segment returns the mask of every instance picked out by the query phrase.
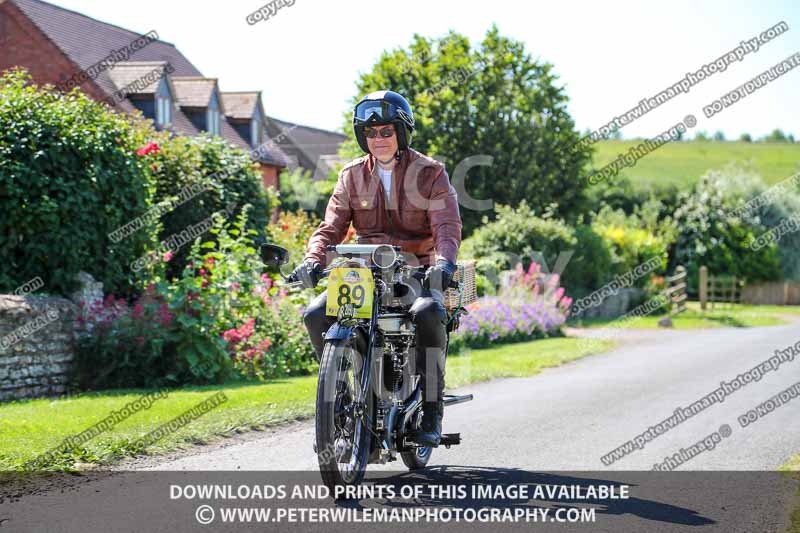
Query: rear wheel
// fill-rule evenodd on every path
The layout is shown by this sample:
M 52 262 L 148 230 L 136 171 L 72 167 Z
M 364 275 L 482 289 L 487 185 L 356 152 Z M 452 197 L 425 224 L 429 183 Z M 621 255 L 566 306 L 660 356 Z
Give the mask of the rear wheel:
M 431 456 L 433 449 L 430 447 L 418 447 L 413 451 L 401 453 L 401 458 L 408 469 L 412 471 L 426 467 Z
M 358 485 L 363 478 L 369 457 L 370 431 L 368 421 L 372 420 L 372 398 L 368 394 L 361 406 L 357 400 L 363 357 L 355 347 L 354 339 L 326 340 L 320 363 L 316 405 L 316 440 L 318 461 L 323 481 L 333 493 L 336 485 Z

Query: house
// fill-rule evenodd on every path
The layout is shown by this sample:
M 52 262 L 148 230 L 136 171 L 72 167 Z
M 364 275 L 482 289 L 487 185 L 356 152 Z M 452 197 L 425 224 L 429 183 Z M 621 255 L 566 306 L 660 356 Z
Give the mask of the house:
M 275 144 L 287 155 L 290 161 L 289 167 L 298 166 L 311 171 L 313 180 L 327 179 L 332 171 L 336 170 L 338 164 L 343 162 L 337 154 L 339 146 L 348 138 L 340 133 L 279 120 L 273 117 L 267 117 L 266 124 L 266 129 L 270 138 L 274 139 Z
M 154 122 L 156 128 L 191 136 L 204 132 L 220 136 L 235 146 L 250 151 L 260 167 L 264 186 L 279 186 L 278 177 L 282 169 L 296 163 L 313 170 L 322 156 L 334 155 L 344 135 L 272 120 L 265 114 L 260 92 L 222 92 L 217 79 L 204 76 L 174 45 L 160 40 L 154 31 L 143 35 L 39 0 L 0 0 L 0 71 L 17 66 L 26 68 L 38 84 L 50 83 L 63 90 L 76 86 L 92 98 L 103 101 L 123 112 L 132 113 L 137 110 Z M 289 124 L 297 130 L 298 137 L 282 134 L 281 126 Z M 305 131 L 316 131 L 312 137 Z

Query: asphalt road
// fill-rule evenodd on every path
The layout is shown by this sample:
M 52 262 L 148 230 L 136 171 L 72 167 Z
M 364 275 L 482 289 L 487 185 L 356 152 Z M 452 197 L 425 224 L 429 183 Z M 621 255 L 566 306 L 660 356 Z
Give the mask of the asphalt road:
M 650 470 L 654 464 L 699 441 L 727 423 L 732 433 L 715 447 L 678 466 L 678 470 L 773 470 L 800 451 L 800 398 L 785 403 L 743 429 L 736 418 L 800 380 L 800 355 L 759 379 L 749 383 L 709 407 L 607 467 L 601 457 L 674 413 L 677 407 L 686 407 L 753 367 L 800 340 L 800 324 L 779 327 L 677 331 L 631 332 L 632 341 L 609 353 L 588 357 L 541 373 L 533 377 L 497 380 L 447 392 L 475 394 L 474 401 L 449 407 L 445 411 L 444 432 L 461 432 L 462 445 L 434 450 L 430 465 L 471 466 L 548 470 Z M 218 448 L 210 452 L 150 465 L 153 470 L 317 470 L 317 462 L 312 447 L 314 429 L 311 420 L 246 442 Z M 384 465 L 380 469 L 406 470 L 400 460 Z
M 408 474 L 401 461 L 369 467 L 367 482 L 401 485 L 467 483 L 548 485 L 629 484 L 629 499 L 584 501 L 547 498 L 465 502 L 431 495 L 408 502 L 361 499 L 338 508 L 402 508 L 406 505 L 441 509 L 493 507 L 512 509 L 596 508 L 597 514 L 592 524 L 439 522 L 428 524 L 339 524 L 298 522 L 262 524 L 250 523 L 199 525 L 194 517 L 201 501 L 171 498 L 171 485 L 184 483 L 285 483 L 319 484 L 311 422 L 296 423 L 264 433 L 252 433 L 211 446 L 194 448 L 189 455 L 128 464 L 135 471 L 73 481 L 68 488 L 19 494 L 3 501 L 0 490 L 0 531 L 192 531 L 197 530 L 372 531 L 381 526 L 400 531 L 484 531 L 488 530 L 619 531 L 785 532 L 789 510 L 798 504 L 798 481 L 771 472 L 800 450 L 800 397 L 790 400 L 743 429 L 736 419 L 800 380 L 800 355 L 734 392 L 612 464 L 604 464 L 601 457 L 667 417 L 715 390 L 722 380 L 728 381 L 800 341 L 800 325 L 778 327 L 677 332 L 629 332 L 629 339 L 619 349 L 549 369 L 532 378 L 498 380 L 451 392 L 473 392 L 475 401 L 446 409 L 445 432 L 461 432 L 462 445 L 435 451 L 428 469 Z M 646 472 L 656 463 L 706 437 L 726 423 L 730 429 L 713 450 L 703 451 L 668 474 Z M 258 506 L 275 509 L 288 505 L 285 501 L 257 501 Z M 219 514 L 223 505 L 253 506 L 253 502 L 213 502 Z M 333 502 L 311 501 L 310 507 L 333 507 Z

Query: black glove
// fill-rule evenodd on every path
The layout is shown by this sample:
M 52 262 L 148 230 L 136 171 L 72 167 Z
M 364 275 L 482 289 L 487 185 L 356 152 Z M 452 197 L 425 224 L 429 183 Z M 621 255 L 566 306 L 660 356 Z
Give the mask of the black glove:
M 455 264 L 445 259 L 438 259 L 435 266 L 428 268 L 425 274 L 424 285 L 432 290 L 437 290 L 444 292 L 448 287 L 453 278 L 457 267 Z
M 317 261 L 310 260 L 306 260 L 295 268 L 292 274 L 288 277 L 290 282 L 298 281 L 302 282 L 303 288 L 312 288 L 316 287 L 323 269 Z

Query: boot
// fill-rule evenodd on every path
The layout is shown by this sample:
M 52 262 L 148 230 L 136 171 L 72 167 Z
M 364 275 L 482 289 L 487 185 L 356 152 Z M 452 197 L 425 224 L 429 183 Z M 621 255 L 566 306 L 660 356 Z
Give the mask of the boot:
M 423 386 L 423 414 L 419 430 L 416 434 L 414 439 L 417 443 L 425 446 L 434 447 L 438 446 L 441 438 L 443 413 L 444 409 L 443 399 L 444 393 L 444 359 L 443 357 L 437 362 L 428 361 L 426 365 L 419 367 L 435 373 L 436 379 L 435 387 L 428 387 L 426 380 L 426 372 L 421 375 Z M 435 389 L 435 397 L 427 397 L 433 395 Z M 435 366 L 435 370 L 430 367 Z
M 443 410 L 443 400 L 436 402 L 424 402 L 423 407 L 423 413 L 420 430 L 416 434 L 414 439 L 418 444 L 429 447 L 437 447 L 440 442 L 442 430 Z

